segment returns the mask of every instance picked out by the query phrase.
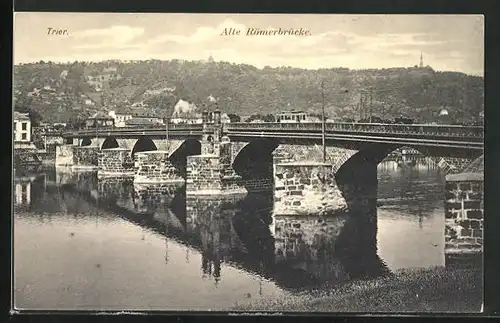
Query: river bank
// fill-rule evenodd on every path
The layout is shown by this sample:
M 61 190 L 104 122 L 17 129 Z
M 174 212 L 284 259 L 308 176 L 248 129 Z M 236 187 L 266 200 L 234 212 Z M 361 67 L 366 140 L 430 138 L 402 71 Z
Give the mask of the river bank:
M 440 267 L 428 269 L 401 270 L 390 276 L 369 281 L 354 281 L 342 286 L 332 288 L 327 291 L 306 292 L 285 298 L 271 299 L 266 299 L 245 304 L 238 304 L 231 310 L 242 311 L 258 311 L 301 312 L 305 311 L 324 312 L 377 312 L 381 313 L 410 312 L 480 312 L 483 296 L 483 277 L 481 269 L 452 269 Z

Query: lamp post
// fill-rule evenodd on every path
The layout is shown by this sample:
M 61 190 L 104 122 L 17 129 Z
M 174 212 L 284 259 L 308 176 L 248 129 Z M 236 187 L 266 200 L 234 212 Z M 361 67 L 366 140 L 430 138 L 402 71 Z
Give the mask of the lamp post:
M 324 84 L 322 80 L 321 84 L 322 104 L 322 141 L 323 163 L 327 162 L 326 161 L 326 123 L 325 116 L 324 97 Z
M 165 122 L 165 131 L 166 139 L 165 146 L 168 153 L 169 150 L 169 119 L 170 119 L 168 115 L 168 107 L 166 107 L 167 113 L 166 111 Z M 160 103 L 163 104 L 164 100 L 164 98 L 162 95 Z
M 96 135 L 95 141 L 98 148 L 99 148 L 98 137 L 98 121 L 97 114 L 95 120 L 94 118 L 95 126 L 95 137 Z
M 324 95 L 324 83 L 322 80 L 321 84 L 322 104 L 322 140 L 323 162 L 326 163 L 326 118 L 325 114 Z M 335 95 L 348 93 L 348 90 L 341 90 L 340 92 L 336 93 L 337 94 Z

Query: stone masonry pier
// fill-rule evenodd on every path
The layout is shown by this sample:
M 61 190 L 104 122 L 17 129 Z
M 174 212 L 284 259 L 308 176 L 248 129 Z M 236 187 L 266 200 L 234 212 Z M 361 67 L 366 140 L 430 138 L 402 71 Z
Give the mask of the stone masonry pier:
M 98 158 L 98 176 L 130 176 L 134 175 L 134 172 L 131 155 L 129 150 L 125 148 L 111 148 L 109 149 L 103 149 L 99 151 Z
M 169 151 L 145 151 L 143 152 L 139 152 L 135 154 L 134 169 L 134 183 L 151 183 L 174 182 L 179 182 L 184 183 L 184 179 L 180 173 L 169 160 Z
M 464 173 L 448 175 L 446 178 L 445 213 L 445 259 L 446 265 L 461 264 L 468 264 L 482 261 L 483 247 L 484 213 L 484 175 L 480 172 L 467 172 Z
M 99 148 L 91 146 L 84 146 L 80 147 L 71 145 L 64 145 L 56 147 L 56 166 L 72 166 L 72 168 L 76 169 L 93 170 L 98 168 L 98 160 Z
M 333 212 L 347 207 L 346 202 L 337 186 L 335 182 L 334 173 L 331 164 L 314 162 L 294 162 L 292 163 L 280 163 L 274 165 L 274 179 L 275 185 L 274 189 L 275 205 L 274 211 L 276 215 L 302 215 L 323 214 Z
M 73 168 L 88 169 L 98 169 L 98 158 L 99 148 L 91 146 L 83 146 L 81 147 L 73 147 Z
M 275 215 L 313 215 L 330 214 L 347 208 L 347 203 L 336 182 L 335 176 L 337 171 L 358 150 L 345 148 L 327 147 L 326 152 L 326 162 L 322 162 L 322 148 L 317 146 L 295 145 L 279 145 L 273 153 L 273 166 L 275 209 Z
M 187 169 L 186 192 L 187 195 L 214 195 L 237 194 L 244 194 L 247 192 L 245 188 L 241 186 L 241 181 L 238 176 L 227 173 L 228 169 L 220 155 L 212 154 L 189 156 L 187 156 Z

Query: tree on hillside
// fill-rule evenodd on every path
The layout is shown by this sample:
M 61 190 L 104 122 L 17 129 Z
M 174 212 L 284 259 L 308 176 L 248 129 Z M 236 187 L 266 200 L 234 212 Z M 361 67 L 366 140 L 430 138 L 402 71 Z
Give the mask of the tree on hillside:
M 275 122 L 276 119 L 274 115 L 272 114 L 268 114 L 264 116 L 263 119 L 264 122 Z
M 241 117 L 240 116 L 233 113 L 230 113 L 226 115 L 229 117 L 231 123 L 239 122 L 241 121 Z
M 163 104 L 173 105 L 180 99 L 193 103 L 201 108 L 207 96 L 218 97 L 219 106 L 226 112 L 236 115 L 249 115 L 256 114 L 262 117 L 286 109 L 288 102 L 295 109 L 299 109 L 312 113 L 320 113 L 322 104 L 320 84 L 324 79 L 325 110 L 334 118 L 360 118 L 360 92 L 365 91 L 365 108 L 370 104 L 372 114 L 384 118 L 391 118 L 402 114 L 410 118 L 432 120 L 444 105 L 456 119 L 476 119 L 483 110 L 483 78 L 458 73 L 436 72 L 431 69 L 421 70 L 410 68 L 401 68 L 377 70 L 322 69 L 315 71 L 284 67 L 259 69 L 241 64 L 220 63 L 213 65 L 198 62 L 158 61 L 120 63 L 120 71 L 123 81 L 113 81 L 100 92 L 94 92 L 93 100 L 107 107 L 124 107 L 135 102 L 145 101 L 144 91 L 157 90 L 167 87 L 176 89 L 171 94 L 173 99 L 161 104 L 155 99 L 148 100 L 148 111 L 160 110 Z M 29 64 L 15 67 L 16 90 L 21 91 L 15 97 L 21 97 L 34 89 L 49 85 L 56 88 L 57 93 L 65 92 L 73 104 L 90 89 L 81 74 L 96 75 L 101 73 L 106 64 L 116 65 L 118 63 L 88 63 L 85 72 L 81 62 L 77 64 L 55 64 L 51 65 Z M 61 104 L 59 99 L 42 108 L 35 107 L 47 120 L 59 117 L 60 113 L 55 107 Z M 58 84 L 52 80 L 61 73 L 59 69 L 70 69 L 67 79 Z M 340 88 L 348 88 L 349 94 L 340 96 L 333 93 Z M 373 95 L 370 101 L 368 88 L 373 88 Z M 56 99 L 45 95 L 43 101 Z M 70 103 L 65 109 L 73 109 Z
M 33 126 L 39 126 L 43 119 L 42 115 L 37 111 L 29 107 L 24 106 L 16 105 L 13 110 L 22 113 L 28 113 L 28 115 L 30 119 Z
M 85 119 L 84 118 L 80 116 L 72 115 L 68 120 L 66 124 L 66 129 L 71 130 L 77 130 L 81 128 L 84 124 L 85 123 Z

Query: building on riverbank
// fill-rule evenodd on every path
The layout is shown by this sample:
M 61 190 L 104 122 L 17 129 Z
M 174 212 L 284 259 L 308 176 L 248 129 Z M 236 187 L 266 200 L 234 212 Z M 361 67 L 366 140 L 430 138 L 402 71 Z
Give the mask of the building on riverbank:
M 13 150 L 14 158 L 14 168 L 25 166 L 41 165 L 41 158 L 37 153 L 37 149 L 32 140 L 32 124 L 28 113 L 20 113 L 14 110 L 13 119 L 13 132 L 14 152 Z
M 154 116 L 141 115 L 137 115 L 135 116 L 131 116 L 133 117 L 124 121 L 126 127 L 139 127 L 158 126 L 163 125 L 165 124 L 163 118 Z
M 132 114 L 124 113 L 117 113 L 114 111 L 109 111 L 108 115 L 114 119 L 115 128 L 116 127 L 125 127 L 126 125 L 126 121 L 132 119 Z
M 30 119 L 28 113 L 21 113 L 14 110 L 13 121 L 13 134 L 14 148 L 23 149 L 23 148 L 28 149 L 34 149 L 35 147 L 32 141 L 32 124 Z
M 101 112 L 96 112 L 92 117 L 88 118 L 85 122 L 85 127 L 88 128 L 101 128 L 114 127 L 114 123 L 115 121 L 113 118 L 106 114 Z

